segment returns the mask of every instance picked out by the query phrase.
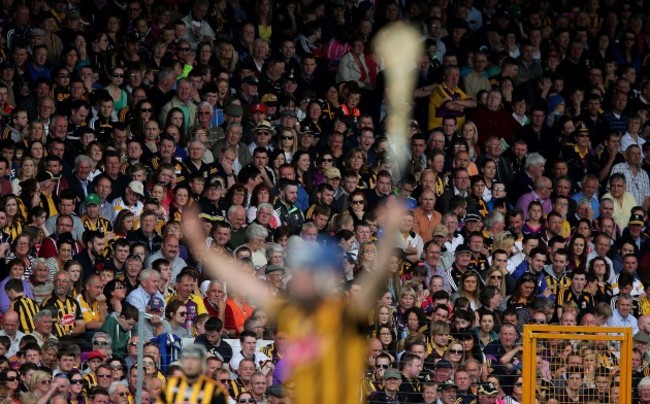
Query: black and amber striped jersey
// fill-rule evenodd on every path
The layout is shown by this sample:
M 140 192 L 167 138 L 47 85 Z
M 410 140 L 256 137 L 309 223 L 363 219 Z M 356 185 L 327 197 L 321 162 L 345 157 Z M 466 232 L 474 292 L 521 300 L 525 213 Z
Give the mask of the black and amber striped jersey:
M 191 382 L 184 376 L 168 378 L 160 396 L 157 401 L 158 404 L 167 403 L 221 404 L 228 403 L 228 394 L 225 389 L 212 379 L 204 375 L 200 375 L 197 381 Z
M 86 392 L 90 391 L 92 389 L 97 386 L 97 380 L 96 376 L 92 373 L 87 373 L 83 378 L 83 384 Z
M 553 296 L 558 296 L 560 290 L 570 288 L 571 284 L 571 280 L 567 273 L 564 273 L 559 277 L 554 274 L 551 266 L 548 266 L 545 270 L 545 279 L 547 284 L 547 288 L 550 289 Z
M 30 334 L 34 330 L 35 326 L 34 317 L 38 313 L 39 309 L 38 305 L 35 301 L 24 295 L 22 295 L 10 303 L 10 310 L 17 312 L 19 319 L 19 330 L 26 334 Z
M 68 295 L 64 301 L 59 299 L 56 295 L 53 294 L 45 298 L 41 304 L 41 308 L 50 310 L 53 316 L 56 320 L 53 325 L 53 333 L 59 338 L 70 334 L 75 326 L 74 321 L 83 319 L 79 303 Z
M 95 221 L 86 215 L 81 216 L 81 220 L 86 231 L 87 230 L 100 231 L 105 234 L 112 231 L 112 225 L 110 221 L 102 217 L 98 217 Z
M 336 298 L 323 301 L 311 311 L 292 302 L 280 306 L 276 314 L 279 320 L 278 330 L 287 333 L 287 351 L 284 357 L 293 371 L 286 384 L 293 390 L 295 399 L 291 401 L 297 404 L 357 403 L 362 394 L 359 380 L 364 376 L 364 360 L 367 350 L 367 341 L 364 334 L 365 323 L 352 313 L 344 299 Z
M 234 399 L 236 399 L 239 395 L 240 394 L 248 391 L 245 387 L 242 382 L 239 378 L 235 379 L 232 379 L 227 382 L 228 394 Z
M 594 301 L 593 297 L 589 292 L 583 291 L 577 296 L 571 287 L 561 289 L 557 296 L 557 307 L 560 307 L 569 302 L 575 302 L 577 305 L 580 312 L 580 317 L 585 314 L 593 312 L 594 305 Z

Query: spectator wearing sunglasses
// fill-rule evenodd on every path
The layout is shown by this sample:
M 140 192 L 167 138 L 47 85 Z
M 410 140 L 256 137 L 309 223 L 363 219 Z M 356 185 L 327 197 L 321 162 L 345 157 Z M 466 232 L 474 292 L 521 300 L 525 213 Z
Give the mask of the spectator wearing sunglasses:
M 9 390 L 7 396 L 11 396 L 14 400 L 14 401 L 19 398 L 20 390 L 20 382 L 19 373 L 15 370 L 11 369 L 7 369 L 0 372 L 0 383 L 4 386 Z

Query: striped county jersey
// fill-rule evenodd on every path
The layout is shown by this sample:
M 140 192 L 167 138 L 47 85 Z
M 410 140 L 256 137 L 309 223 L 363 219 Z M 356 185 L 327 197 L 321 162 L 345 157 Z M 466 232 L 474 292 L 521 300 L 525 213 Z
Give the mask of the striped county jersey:
M 11 303 L 10 310 L 17 312 L 19 319 L 19 330 L 26 334 L 30 334 L 34 330 L 35 326 L 34 318 L 39 310 L 38 304 L 33 300 L 24 295 L 19 297 Z
M 218 404 L 224 404 L 228 402 L 228 392 L 214 380 L 204 375 L 200 375 L 198 379 L 194 383 L 190 383 L 185 376 L 168 378 L 166 383 L 157 402 L 158 404 L 169 403 Z
M 83 319 L 79 303 L 70 296 L 66 296 L 65 300 L 61 300 L 53 293 L 52 295 L 46 298 L 41 304 L 41 308 L 50 310 L 53 316 L 56 320 L 53 325 L 53 334 L 60 338 L 64 336 L 69 335 L 75 326 L 74 321 Z
M 313 311 L 308 311 L 294 303 L 281 304 L 276 313 L 278 321 L 278 330 L 287 333 L 286 349 L 282 360 L 287 362 L 287 368 L 292 370 L 285 383 L 293 392 L 295 398 L 291 403 L 300 404 L 309 404 L 354 403 L 359 402 L 362 393 L 359 380 L 363 378 L 365 368 L 364 359 L 367 349 L 366 339 L 364 335 L 364 324 L 351 313 L 345 300 L 340 298 L 334 298 L 323 301 Z

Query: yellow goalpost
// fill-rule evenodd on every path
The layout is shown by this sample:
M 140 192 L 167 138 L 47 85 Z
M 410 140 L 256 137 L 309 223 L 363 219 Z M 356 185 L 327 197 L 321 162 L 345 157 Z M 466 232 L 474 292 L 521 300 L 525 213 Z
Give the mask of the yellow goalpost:
M 545 325 L 526 325 L 523 330 L 523 366 L 522 370 L 523 392 L 522 403 L 536 403 L 537 365 L 537 343 L 545 340 L 594 341 L 618 342 L 620 346 L 619 369 L 619 386 L 620 398 L 619 403 L 632 403 L 632 393 L 631 384 L 633 335 L 631 328 L 615 327 L 573 326 Z

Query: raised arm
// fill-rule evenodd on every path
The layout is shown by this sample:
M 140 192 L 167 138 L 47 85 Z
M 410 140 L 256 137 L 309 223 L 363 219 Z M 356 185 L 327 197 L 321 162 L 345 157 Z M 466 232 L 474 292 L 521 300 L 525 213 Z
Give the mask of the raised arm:
M 241 264 L 231 255 L 206 248 L 205 235 L 196 210 L 187 211 L 183 211 L 182 224 L 184 232 L 184 238 L 189 244 L 191 250 L 196 256 L 201 257 L 205 267 L 211 278 L 220 280 L 226 282 L 229 288 L 233 288 L 237 291 L 243 294 L 251 297 L 263 307 L 267 308 L 272 307 L 270 303 L 272 299 L 267 289 L 259 282 L 251 282 L 250 277 L 244 275 Z

